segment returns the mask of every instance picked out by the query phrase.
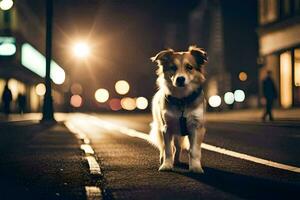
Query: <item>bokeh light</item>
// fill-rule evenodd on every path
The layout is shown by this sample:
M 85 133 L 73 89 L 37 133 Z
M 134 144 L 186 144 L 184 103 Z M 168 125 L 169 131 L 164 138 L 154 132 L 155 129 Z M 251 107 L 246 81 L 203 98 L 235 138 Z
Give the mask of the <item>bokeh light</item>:
M 3 0 L 1 1 L 0 2 L 0 8 L 3 10 L 7 10 L 11 9 L 13 5 L 13 1 L 11 0 Z
M 242 72 L 239 73 L 239 77 L 240 81 L 246 81 L 248 77 L 247 73 L 242 71 Z
M 101 88 L 99 89 L 95 92 L 95 98 L 99 103 L 103 103 L 107 101 L 109 98 L 109 94 L 108 90 Z
M 73 85 L 72 83 L 71 89 L 71 93 L 74 95 L 78 94 L 77 95 L 83 94 L 82 93 L 82 86 L 78 83 L 74 83 Z
M 136 100 L 136 107 L 139 109 L 143 110 L 147 108 L 148 106 L 148 100 L 144 97 L 138 97 Z
M 128 82 L 124 80 L 120 80 L 118 81 L 117 81 L 115 85 L 115 89 L 118 94 L 124 95 L 128 93 L 129 92 L 130 86 Z
M 87 43 L 85 42 L 79 42 L 75 44 L 74 44 L 73 48 L 73 52 L 76 57 L 81 58 L 86 58 L 90 53 L 90 49 Z
M 72 97 L 71 95 L 70 103 L 73 107 L 77 107 L 76 108 L 81 106 L 82 104 L 82 97 L 79 95 L 73 95 Z
M 45 85 L 42 83 L 40 83 L 36 85 L 35 89 L 36 93 L 38 96 L 42 96 L 45 95 L 46 89 Z
M 236 102 L 243 102 L 245 99 L 245 94 L 243 90 L 235 90 L 234 94 L 234 98 Z
M 226 92 L 224 95 L 224 102 L 229 105 L 234 103 L 234 98 L 235 100 L 234 95 L 232 92 Z
M 121 105 L 123 109 L 128 110 L 130 111 L 135 109 L 136 107 L 136 102 L 134 98 L 126 97 L 124 98 L 122 98 L 121 101 Z
M 109 105 L 111 109 L 111 110 L 116 111 L 123 109 L 122 108 L 121 104 L 121 100 L 116 98 L 114 98 L 109 101 Z
M 221 97 L 217 95 L 214 95 L 210 97 L 208 103 L 209 101 L 209 105 L 212 107 L 219 107 L 221 104 Z

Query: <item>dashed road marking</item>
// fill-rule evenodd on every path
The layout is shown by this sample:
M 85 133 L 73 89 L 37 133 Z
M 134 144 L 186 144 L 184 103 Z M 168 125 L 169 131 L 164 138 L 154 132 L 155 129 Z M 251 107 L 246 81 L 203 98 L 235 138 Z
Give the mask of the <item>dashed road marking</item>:
M 84 154 L 94 154 L 94 150 L 92 148 L 89 144 L 82 144 L 80 148 L 86 153 Z
M 87 200 L 100 200 L 102 199 L 101 190 L 99 187 L 93 186 L 85 186 L 85 188 Z
M 94 156 L 94 152 L 93 148 L 89 145 L 90 141 L 84 132 L 81 131 L 70 122 L 65 122 L 66 127 L 72 132 L 74 133 L 76 137 L 82 141 L 83 143 L 80 147 L 85 153 L 86 157 L 85 157 L 87 161 L 89 166 L 89 170 L 91 175 L 102 175 L 101 169 L 99 165 Z M 95 186 L 85 186 L 86 195 L 86 199 L 89 200 L 103 200 L 101 190 L 99 187 Z
M 293 172 L 298 173 L 300 173 L 300 168 L 295 166 L 288 165 L 257 157 L 237 152 L 223 148 L 208 144 L 204 143 L 202 143 L 201 147 L 206 150 L 214 152 L 233 157 L 245 160 L 256 163 L 275 168 Z M 82 115 L 84 116 L 92 123 L 99 127 L 104 128 L 111 130 L 115 130 L 131 137 L 135 137 L 146 140 L 151 143 L 155 145 L 152 141 L 149 135 L 146 133 L 134 130 L 129 128 L 116 125 L 100 119 L 96 117 L 88 115 Z
M 90 173 L 93 175 L 102 175 L 100 167 L 98 163 L 94 157 L 92 156 L 86 156 L 87 161 L 88 161 Z

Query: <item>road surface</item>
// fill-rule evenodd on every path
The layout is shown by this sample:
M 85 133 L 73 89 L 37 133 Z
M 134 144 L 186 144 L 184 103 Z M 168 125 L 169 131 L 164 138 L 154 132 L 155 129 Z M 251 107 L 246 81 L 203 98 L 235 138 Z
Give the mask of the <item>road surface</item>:
M 207 149 L 203 149 L 203 162 L 205 175 L 197 175 L 189 173 L 186 165 L 179 166 L 172 172 L 158 172 L 159 162 L 157 149 L 147 141 L 147 135 L 151 119 L 150 115 L 86 115 L 78 114 L 69 118 L 69 122 L 73 125 L 75 129 L 88 137 L 104 175 L 105 184 L 102 188 L 108 191 L 109 198 L 122 199 L 248 199 L 263 199 L 268 198 L 279 199 L 296 197 L 296 192 L 299 188 L 300 180 L 299 172 L 300 161 L 299 157 L 300 153 L 299 127 L 294 124 L 290 126 L 286 125 L 272 126 L 261 124 L 212 122 L 207 124 L 208 131 L 204 141 Z M 226 148 L 225 155 L 221 148 Z
M 37 120 L 41 115 L 27 115 L 23 117 L 10 118 L 11 122 L 0 122 L 1 142 L 0 151 L 1 155 L 0 162 L 0 199 L 89 199 L 207 199 L 297 199 L 300 188 L 300 124 L 296 122 L 290 123 L 268 123 L 228 121 L 215 120 L 207 122 L 207 133 L 204 141 L 202 162 L 205 173 L 201 175 L 189 173 L 187 164 L 177 165 L 173 172 L 158 172 L 159 162 L 159 154 L 157 148 L 149 142 L 148 132 L 151 119 L 150 114 L 78 114 L 56 114 L 59 123 L 55 125 L 39 124 Z

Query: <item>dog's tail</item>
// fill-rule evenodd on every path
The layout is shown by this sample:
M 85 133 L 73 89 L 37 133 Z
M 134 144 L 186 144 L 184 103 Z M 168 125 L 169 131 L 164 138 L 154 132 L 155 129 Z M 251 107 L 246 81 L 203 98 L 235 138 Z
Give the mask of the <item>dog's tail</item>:
M 161 148 L 162 148 L 164 144 L 163 139 L 163 135 L 162 130 L 160 130 L 158 125 L 154 120 L 150 125 L 151 129 L 149 134 L 151 141 L 155 146 L 161 150 Z

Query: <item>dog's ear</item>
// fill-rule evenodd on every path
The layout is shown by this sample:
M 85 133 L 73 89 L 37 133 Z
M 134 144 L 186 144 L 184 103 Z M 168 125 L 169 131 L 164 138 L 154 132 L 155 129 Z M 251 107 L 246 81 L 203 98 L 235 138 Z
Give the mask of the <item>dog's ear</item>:
M 199 48 L 195 46 L 190 46 L 189 49 L 190 54 L 194 57 L 198 66 L 200 67 L 207 63 L 208 61 L 207 53 L 206 52 L 203 48 Z
M 171 57 L 171 56 L 174 52 L 174 50 L 172 49 L 169 49 L 161 51 L 153 57 L 151 57 L 151 61 L 153 62 L 157 62 L 159 64 L 163 65 L 169 61 L 170 61 Z

